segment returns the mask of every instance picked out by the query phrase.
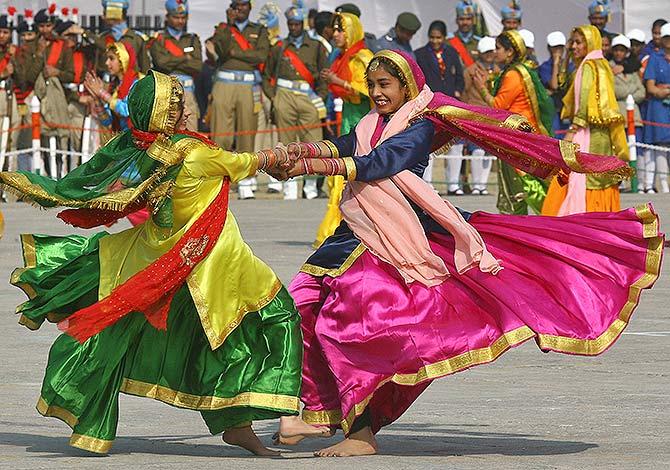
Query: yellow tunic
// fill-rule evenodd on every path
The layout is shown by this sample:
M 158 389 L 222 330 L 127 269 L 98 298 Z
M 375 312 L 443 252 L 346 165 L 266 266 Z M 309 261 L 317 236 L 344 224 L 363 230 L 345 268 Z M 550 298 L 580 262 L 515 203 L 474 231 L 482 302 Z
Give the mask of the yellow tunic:
M 144 268 L 171 249 L 189 227 L 196 221 L 220 191 L 224 177 L 228 176 L 233 183 L 257 173 L 258 160 L 254 153 L 233 153 L 209 146 L 193 138 L 185 138 L 175 144 L 177 150 L 184 154 L 183 166 L 176 179 L 171 199 L 173 207 L 174 222 L 171 228 L 161 228 L 150 220 L 132 229 L 103 238 L 100 244 L 100 277 L 99 298 L 105 297 L 116 287 Z M 234 217 L 229 210 L 224 228 L 217 243 L 207 257 L 197 265 L 186 281 L 212 349 L 216 349 L 239 324 L 246 313 L 259 310 L 269 303 L 280 289 L 281 283 L 271 269 L 254 255 L 249 247 L 243 240 Z

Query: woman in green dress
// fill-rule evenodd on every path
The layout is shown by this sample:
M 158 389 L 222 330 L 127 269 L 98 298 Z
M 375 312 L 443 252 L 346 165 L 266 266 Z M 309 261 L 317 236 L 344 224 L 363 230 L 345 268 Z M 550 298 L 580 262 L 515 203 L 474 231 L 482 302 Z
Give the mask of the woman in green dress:
M 190 112 L 183 105 L 183 89 L 175 78 L 152 71 L 135 85 L 128 98 L 131 128 L 115 137 L 97 152 L 91 160 L 58 181 L 25 172 L 0 173 L 2 186 L 43 207 L 70 207 L 58 216 L 68 223 L 87 228 L 103 225 L 146 206 L 153 216 L 145 223 L 113 235 L 101 232 L 89 237 L 69 236 L 22 235 L 24 266 L 13 273 L 10 281 L 25 292 L 30 299 L 17 308 L 21 324 L 36 330 L 46 320 L 56 323 L 66 333 L 58 337 L 51 348 L 37 409 L 42 415 L 60 418 L 73 429 L 70 445 L 93 452 L 108 453 L 116 436 L 119 392 L 156 399 L 174 406 L 199 411 L 212 435 L 223 432 L 223 440 L 261 455 L 275 455 L 253 433 L 251 421 L 281 417 L 281 435 L 302 434 L 298 415 L 301 380 L 302 342 L 298 316 L 291 298 L 272 270 L 255 256 L 243 240 L 227 203 L 229 184 L 257 173 L 288 165 L 289 155 L 282 150 L 234 154 L 221 149 L 200 135 L 184 130 Z M 314 427 L 306 431 L 316 435 L 322 431 Z

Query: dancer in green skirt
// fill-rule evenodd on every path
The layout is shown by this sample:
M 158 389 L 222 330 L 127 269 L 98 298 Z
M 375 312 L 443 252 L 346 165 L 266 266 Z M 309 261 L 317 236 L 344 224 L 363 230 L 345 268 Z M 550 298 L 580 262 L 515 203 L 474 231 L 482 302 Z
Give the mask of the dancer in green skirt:
M 174 406 L 199 411 L 212 434 L 223 433 L 223 440 L 261 455 L 276 455 L 262 444 L 251 428 L 251 421 L 281 417 L 280 435 L 322 434 L 321 428 L 306 427 L 298 418 L 303 344 L 295 304 L 272 270 L 255 256 L 243 240 L 227 204 L 229 184 L 253 175 L 258 171 L 285 167 L 291 163 L 285 150 L 235 154 L 222 150 L 200 135 L 184 130 L 190 112 L 184 108 L 182 87 L 175 78 L 152 71 L 135 85 L 128 98 L 132 128 L 112 139 L 86 163 L 58 181 L 29 173 L 0 173 L 1 186 L 42 207 L 69 207 L 58 216 L 71 225 L 88 228 L 104 225 L 146 207 L 152 215 L 147 222 L 117 234 L 98 233 L 90 237 L 22 235 L 24 266 L 12 274 L 11 282 L 25 292 L 30 299 L 17 308 L 21 324 L 36 330 L 47 319 L 66 332 L 52 344 L 37 409 L 42 415 L 60 418 L 72 428 L 71 445 L 93 452 L 108 453 L 116 435 L 119 392 L 156 399 Z

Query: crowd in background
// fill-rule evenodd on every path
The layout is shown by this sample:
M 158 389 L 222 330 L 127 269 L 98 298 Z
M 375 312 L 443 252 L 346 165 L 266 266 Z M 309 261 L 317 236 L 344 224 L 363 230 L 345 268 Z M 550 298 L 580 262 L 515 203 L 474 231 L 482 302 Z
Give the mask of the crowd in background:
M 128 27 L 128 0 L 103 0 L 104 27 L 99 30 L 81 28 L 76 11 L 53 5 L 34 14 L 27 9 L 20 15 L 11 6 L 0 18 L 0 116 L 10 116 L 11 135 L 6 149 L 30 148 L 30 102 L 33 95 L 39 97 L 43 121 L 42 146 L 74 151 L 81 150 L 81 130 L 86 116 L 93 116 L 100 143 L 130 126 L 126 98 L 132 85 L 151 68 L 175 76 L 185 89 L 185 99 L 191 110 L 190 128 L 208 133 L 219 146 L 242 153 L 270 147 L 277 141 L 316 141 L 351 129 L 370 108 L 363 72 L 373 53 L 383 49 L 401 49 L 415 56 L 431 88 L 472 104 L 488 106 L 482 83 L 491 91 L 505 64 L 500 61 L 500 43 L 489 36 L 475 0 L 460 1 L 454 15 L 430 22 L 425 45 L 413 51 L 410 42 L 421 26 L 421 20 L 408 11 L 399 15 L 387 33 L 377 38 L 364 30 L 365 19 L 356 4 L 342 4 L 335 12 L 307 10 L 299 0 L 283 13 L 272 1 L 259 7 L 259 22 L 250 21 L 252 1 L 232 0 L 211 37 L 204 41 L 187 30 L 189 8 L 187 0 L 167 0 L 164 29 L 146 34 Z M 668 165 L 670 141 L 670 24 L 661 18 L 653 22 L 648 33 L 637 29 L 620 34 L 608 30 L 609 1 L 594 0 L 585 14 L 602 35 L 602 52 L 611 65 L 619 111 L 625 115 L 627 96 L 634 97 L 637 141 L 652 145 L 638 151 L 639 192 L 668 192 Z M 549 59 L 539 64 L 536 58 L 532 25 L 523 25 L 523 13 L 517 1 L 501 10 L 504 31 L 518 30 L 526 46 L 525 65 L 537 73 L 554 106 L 550 132 L 558 136 L 569 131 L 570 122 L 560 118 L 563 99 L 575 69 L 569 32 L 554 31 L 547 36 Z M 445 170 L 445 188 L 450 195 L 488 194 L 492 159 L 483 158 L 484 151 L 464 141 L 450 147 Z M 299 198 L 298 181 L 271 181 L 268 192 L 283 192 L 286 199 Z M 73 159 L 45 160 L 46 170 L 58 177 L 77 163 Z M 305 179 L 301 196 L 309 198 L 325 197 L 320 179 Z M 253 177 L 239 183 L 239 198 L 253 198 L 259 184 Z M 31 171 L 31 156 L 21 154 L 17 160 L 7 159 L 5 167 Z M 344 106 L 345 124 L 339 131 L 333 123 L 340 106 Z M 432 182 L 435 162 L 426 169 L 425 178 Z M 289 36 L 281 37 L 280 22 L 286 20 Z M 456 24 L 451 34 L 449 24 Z

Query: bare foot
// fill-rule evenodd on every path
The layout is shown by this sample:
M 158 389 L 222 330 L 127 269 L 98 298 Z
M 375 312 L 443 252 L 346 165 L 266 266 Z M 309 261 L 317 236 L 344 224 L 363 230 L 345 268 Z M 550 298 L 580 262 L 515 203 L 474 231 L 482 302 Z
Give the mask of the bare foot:
M 332 437 L 336 432 L 325 426 L 313 426 L 304 422 L 299 416 L 282 416 L 280 419 L 280 425 L 279 432 L 273 435 L 273 440 L 275 444 L 290 445 L 296 445 L 304 439 L 310 437 Z
M 250 425 L 246 427 L 230 429 L 224 432 L 222 438 L 225 443 L 243 448 L 258 456 L 274 457 L 281 456 L 280 452 L 271 450 L 264 446 L 252 429 Z
M 371 431 L 370 427 L 366 427 L 360 431 L 351 434 L 345 439 L 339 443 L 330 447 L 315 452 L 314 455 L 318 457 L 347 457 L 373 455 L 377 453 L 377 444 L 374 435 Z

